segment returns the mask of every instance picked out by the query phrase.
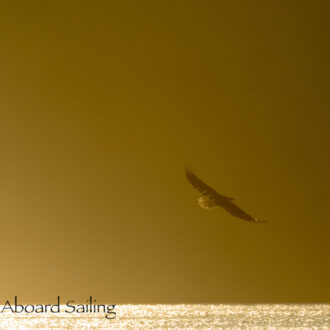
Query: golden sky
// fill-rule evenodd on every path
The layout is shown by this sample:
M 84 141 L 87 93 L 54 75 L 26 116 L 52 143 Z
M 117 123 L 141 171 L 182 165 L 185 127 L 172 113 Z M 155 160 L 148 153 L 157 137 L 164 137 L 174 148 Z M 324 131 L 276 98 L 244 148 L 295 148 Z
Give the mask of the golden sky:
M 1 304 L 15 295 L 27 303 L 55 302 L 56 296 L 78 299 L 92 295 L 98 299 L 114 303 L 329 302 L 329 196 L 330 141 L 329 118 L 329 1 L 237 1 L 36 1 L 1 1 L 0 6 L 0 68 L 1 234 Z M 235 197 L 237 204 L 257 218 L 270 220 L 268 224 L 253 224 L 235 219 L 221 209 L 206 211 L 197 206 L 197 195 L 184 176 L 183 165 L 190 163 L 199 177 L 222 194 Z

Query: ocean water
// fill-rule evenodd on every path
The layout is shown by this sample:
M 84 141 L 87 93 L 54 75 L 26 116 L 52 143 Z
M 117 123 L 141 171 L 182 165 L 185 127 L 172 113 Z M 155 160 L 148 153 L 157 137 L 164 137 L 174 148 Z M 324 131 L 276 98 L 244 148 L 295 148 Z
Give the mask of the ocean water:
M 105 314 L 99 313 L 78 313 L 68 314 L 62 311 L 63 305 L 60 313 L 23 313 L 17 314 L 7 310 L 0 314 L 0 329 L 7 329 L 131 329 L 167 329 L 171 328 L 180 329 L 245 329 L 249 328 L 258 329 L 330 329 L 330 304 L 287 304 L 229 305 L 217 305 L 203 304 L 183 305 L 117 305 L 115 309 L 116 313 L 116 318 L 112 320 L 105 319 Z

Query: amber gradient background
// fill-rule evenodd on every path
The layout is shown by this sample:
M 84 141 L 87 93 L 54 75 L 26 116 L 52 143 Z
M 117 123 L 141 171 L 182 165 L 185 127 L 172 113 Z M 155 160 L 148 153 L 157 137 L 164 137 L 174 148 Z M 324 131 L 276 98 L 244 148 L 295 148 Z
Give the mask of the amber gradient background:
M 329 1 L 200 1 L 0 1 L 1 61 L 0 117 L 1 177 L 0 193 L 1 241 L 0 304 L 16 295 L 25 303 L 55 303 L 57 295 L 78 300 L 92 295 L 100 301 L 119 303 L 270 302 L 329 302 L 329 170 L 330 166 L 329 107 Z M 256 217 L 269 220 L 269 224 L 252 224 L 232 218 L 221 209 L 206 211 L 196 205 L 197 194 L 184 178 L 183 165 L 190 162 L 197 174 L 221 193 L 235 197 L 239 205 Z

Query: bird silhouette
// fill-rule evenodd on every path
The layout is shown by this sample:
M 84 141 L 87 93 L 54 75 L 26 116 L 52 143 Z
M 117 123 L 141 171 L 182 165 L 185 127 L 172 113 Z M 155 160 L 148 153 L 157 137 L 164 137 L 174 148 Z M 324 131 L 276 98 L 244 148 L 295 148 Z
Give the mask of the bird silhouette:
M 247 221 L 252 222 L 266 223 L 267 221 L 254 218 L 239 207 L 233 202 L 234 198 L 225 196 L 219 193 L 209 186 L 196 176 L 192 170 L 185 167 L 185 174 L 187 178 L 190 183 L 196 190 L 200 192 L 202 196 L 197 199 L 198 203 L 202 208 L 209 209 L 218 206 L 224 209 L 234 217 Z

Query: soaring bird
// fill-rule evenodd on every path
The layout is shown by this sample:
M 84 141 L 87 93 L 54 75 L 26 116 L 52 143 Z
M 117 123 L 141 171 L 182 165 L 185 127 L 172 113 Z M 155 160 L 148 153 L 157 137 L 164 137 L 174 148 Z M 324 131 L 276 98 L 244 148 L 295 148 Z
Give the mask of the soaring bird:
M 225 196 L 217 192 L 212 188 L 206 184 L 193 173 L 192 170 L 185 167 L 185 174 L 188 180 L 194 188 L 200 192 L 203 196 L 198 199 L 198 203 L 202 208 L 209 209 L 218 206 L 224 209 L 234 217 L 251 222 L 260 222 L 264 223 L 268 221 L 261 220 L 254 218 L 232 202 L 235 198 Z

